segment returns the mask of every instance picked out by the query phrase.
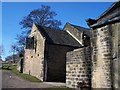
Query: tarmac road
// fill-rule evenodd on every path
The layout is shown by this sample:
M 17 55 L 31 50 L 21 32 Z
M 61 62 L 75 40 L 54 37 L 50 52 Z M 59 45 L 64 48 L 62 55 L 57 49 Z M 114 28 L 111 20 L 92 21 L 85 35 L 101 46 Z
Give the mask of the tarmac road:
M 3 70 L 2 73 L 2 88 L 43 88 L 52 87 L 55 85 L 45 83 L 37 82 L 33 82 L 27 81 L 21 78 L 9 71 L 7 71 Z

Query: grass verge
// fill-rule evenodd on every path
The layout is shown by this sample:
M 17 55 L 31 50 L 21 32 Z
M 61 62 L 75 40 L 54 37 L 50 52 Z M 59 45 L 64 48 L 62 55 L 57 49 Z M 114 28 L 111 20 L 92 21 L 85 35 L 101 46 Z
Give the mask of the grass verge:
M 20 76 L 22 78 L 26 80 L 31 81 L 31 82 L 42 82 L 38 79 L 36 77 L 26 74 L 21 73 L 16 69 L 17 68 L 16 65 L 11 65 L 11 64 L 4 64 L 2 69 L 3 69 L 3 72 L 5 70 L 5 71 L 10 71 L 18 76 Z M 37 89 L 37 88 L 35 90 L 75 90 L 71 88 L 69 88 L 64 86 L 54 86 L 49 88 L 41 88 L 41 89 Z M 11 89 L 10 90 L 11 90 Z M 24 89 L 23 89 L 24 90 Z M 26 90 L 27 90 L 27 89 Z M 30 89 L 31 90 L 31 89 Z M 33 90 L 34 90 L 34 89 Z
M 26 74 L 21 73 L 15 68 L 17 68 L 16 65 L 8 64 L 4 64 L 2 69 L 4 70 L 8 70 L 12 72 L 18 76 L 19 76 L 24 79 L 32 82 L 42 82 L 40 80 L 33 76 Z

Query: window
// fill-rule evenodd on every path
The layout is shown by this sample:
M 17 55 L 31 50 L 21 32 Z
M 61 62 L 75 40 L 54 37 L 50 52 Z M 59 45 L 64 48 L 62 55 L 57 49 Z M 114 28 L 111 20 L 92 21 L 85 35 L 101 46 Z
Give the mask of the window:
M 32 37 L 26 38 L 26 49 L 34 49 L 34 36 Z
M 37 40 L 34 40 L 35 45 L 34 43 L 35 47 L 33 48 L 35 48 L 35 52 L 36 54 L 37 46 Z

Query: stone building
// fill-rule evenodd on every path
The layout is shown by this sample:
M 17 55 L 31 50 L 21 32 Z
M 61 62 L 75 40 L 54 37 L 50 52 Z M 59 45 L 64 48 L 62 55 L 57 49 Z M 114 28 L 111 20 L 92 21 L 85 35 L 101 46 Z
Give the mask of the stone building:
M 120 88 L 119 74 L 120 70 L 119 67 L 120 63 L 119 58 L 120 54 L 120 1 L 113 3 L 107 10 L 96 19 L 87 19 L 87 22 L 91 30 L 75 25 L 68 23 L 64 26 L 63 30 L 56 30 L 49 28 L 43 28 L 35 24 L 34 23 L 31 31 L 27 39 L 26 38 L 26 43 L 24 59 L 24 67 L 23 72 L 35 76 L 43 81 L 65 82 L 70 87 L 77 88 L 81 84 L 85 84 L 83 85 L 87 87 L 98 88 Z
M 18 59 L 17 65 L 17 69 L 19 72 L 23 73 L 23 67 L 24 57 L 22 53 L 20 53 Z
M 120 58 L 119 59 L 120 53 L 119 54 L 120 50 L 120 1 L 113 3 L 107 10 L 96 19 L 87 19 L 87 22 L 91 29 L 92 33 L 91 43 L 92 51 L 92 55 L 91 53 L 92 59 L 92 88 L 119 88 L 118 85 L 119 82 L 118 82 L 119 78 L 118 77 L 119 75 L 118 70 L 120 70 L 118 66 Z
M 79 85 L 81 82 L 81 85 L 84 80 L 84 85 L 93 88 L 100 88 L 100 89 L 101 90 L 101 88 L 119 88 L 120 79 L 118 78 L 120 70 L 118 66 L 120 62 L 119 60 L 120 53 L 119 55 L 120 49 L 120 26 L 120 1 L 113 3 L 106 11 L 95 20 L 93 19 L 87 19 L 87 22 L 91 29 L 91 42 L 88 46 L 90 45 L 90 47 L 85 47 L 79 48 L 69 52 L 67 52 L 66 71 L 66 84 L 70 87 L 77 88 Z M 77 39 L 81 38 L 79 34 Z M 71 26 L 71 31 L 73 30 L 74 30 Z M 68 32 L 69 34 L 70 32 L 70 31 Z M 66 29 L 67 31 L 67 28 Z
M 80 83 L 85 80 L 86 86 L 90 86 L 91 82 L 90 80 L 92 79 L 90 79 L 91 75 L 91 51 L 89 45 L 90 47 L 90 39 L 91 35 L 90 30 L 79 26 L 73 25 L 69 23 L 65 23 L 67 24 L 65 25 L 64 30 L 66 30 L 69 34 L 74 36 L 78 42 L 80 42 L 82 46 L 81 48 L 75 49 L 73 51 L 67 52 L 66 57 L 67 58 L 66 63 L 66 82 L 67 86 L 74 88 L 77 88 L 79 82 Z
M 90 38 L 85 34 L 82 31 L 82 26 L 80 30 L 81 32 L 80 34 L 78 31 L 78 29 L 74 29 L 75 32 L 70 31 L 72 29 L 67 27 L 69 27 L 73 25 L 71 24 L 66 24 L 66 26 L 65 25 L 64 30 L 57 30 L 49 28 L 43 28 L 35 24 L 33 24 L 31 31 L 27 39 L 26 40 L 25 52 L 24 59 L 24 66 L 23 73 L 26 73 L 34 76 L 38 78 L 43 81 L 61 82 L 66 82 L 66 53 L 73 50 L 84 46 L 85 40 L 89 43 Z M 68 31 L 66 31 L 66 27 L 67 28 Z M 82 38 L 77 38 L 80 37 Z M 73 28 L 75 28 L 74 26 Z M 84 29 L 85 31 L 85 28 Z M 87 43 L 86 44 L 87 46 Z
M 67 32 L 77 40 L 83 47 L 90 46 L 90 40 L 91 34 L 90 29 L 79 26 L 71 24 L 67 22 L 64 27 L 63 30 L 65 30 Z

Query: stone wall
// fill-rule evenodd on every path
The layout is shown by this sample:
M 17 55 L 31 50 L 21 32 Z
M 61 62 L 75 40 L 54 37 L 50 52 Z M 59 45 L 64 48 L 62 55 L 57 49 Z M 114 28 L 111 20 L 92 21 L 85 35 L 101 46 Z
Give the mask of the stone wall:
M 78 83 L 82 82 L 84 81 L 88 87 L 89 85 L 90 87 L 91 81 L 91 48 L 89 47 L 83 47 L 85 48 L 80 48 L 73 51 L 67 53 L 66 69 L 66 83 L 69 87 L 76 88 L 77 88 Z
M 120 53 L 120 46 L 119 48 L 120 42 L 120 23 L 117 23 L 109 25 L 111 26 L 111 29 L 112 33 L 111 31 L 112 35 L 111 33 L 112 37 L 112 54 L 113 68 L 113 74 L 112 72 L 113 78 L 113 87 L 115 88 L 119 88 L 120 85 L 118 84 L 120 83 L 119 80 L 120 80 L 119 77 L 120 73 L 119 75 L 120 70 L 119 72 L 120 67 L 119 69 L 120 62 L 118 61 L 120 61 L 120 57 L 118 56 L 120 56 L 119 51 Z
M 93 64 L 92 77 L 92 88 L 111 88 L 112 83 L 111 76 L 111 69 L 112 65 L 111 60 L 112 62 L 111 57 L 112 59 L 111 54 L 112 56 L 111 51 L 111 37 L 110 33 L 111 35 L 110 27 L 108 26 L 104 26 L 104 27 L 96 29 L 97 30 L 93 30 L 92 38 L 93 52 L 93 56 L 92 54 L 93 58 L 92 56 L 93 60 L 92 58 L 93 61 L 92 66 Z
M 33 25 L 32 30 L 30 33 L 29 37 L 33 37 L 34 35 L 35 42 L 33 42 L 34 44 L 34 49 L 27 49 L 25 48 L 24 64 L 24 68 L 23 73 L 29 74 L 38 78 L 41 80 L 43 80 L 43 69 L 44 55 L 44 47 L 45 39 L 44 38 L 40 33 L 35 25 Z
M 48 63 L 44 63 L 48 65 L 47 66 L 45 70 L 46 70 L 47 77 L 45 74 L 46 78 L 46 81 L 48 81 L 52 82 L 50 81 L 55 82 L 65 82 L 66 80 L 66 54 L 69 50 L 70 51 L 74 49 L 74 47 L 72 47 L 60 45 L 46 44 L 46 50 L 45 54 L 47 55 L 45 55 L 47 62 Z
M 120 31 L 119 33 L 120 27 L 120 23 L 116 23 L 114 24 L 110 24 L 94 30 L 92 30 L 92 40 L 91 38 L 93 50 L 92 59 L 93 70 L 92 71 L 92 88 L 118 88 L 119 79 L 118 75 L 119 77 L 119 69 L 118 65 L 120 65 L 119 62 L 119 47 L 118 47 L 120 43 L 119 40 L 120 42 Z

